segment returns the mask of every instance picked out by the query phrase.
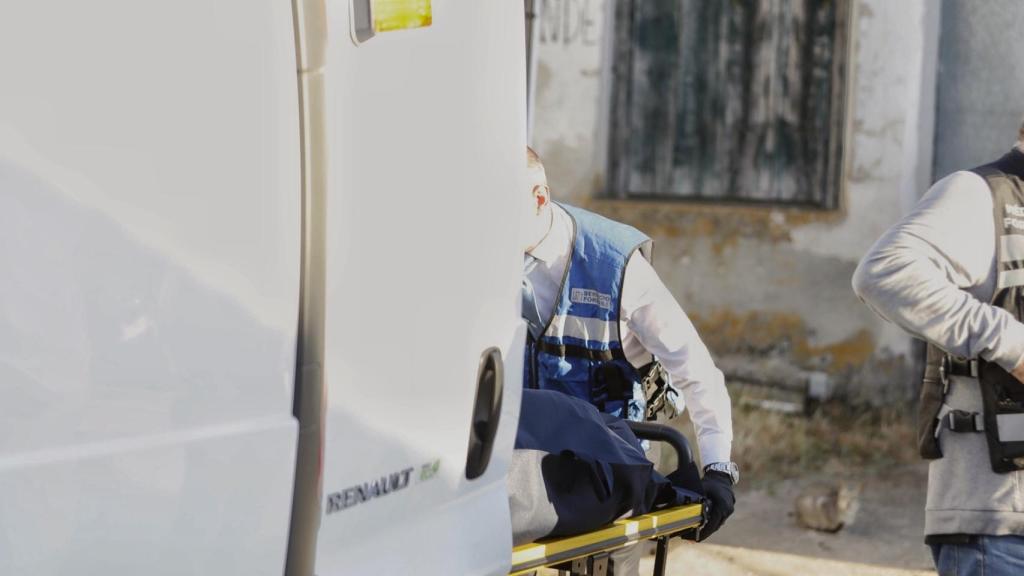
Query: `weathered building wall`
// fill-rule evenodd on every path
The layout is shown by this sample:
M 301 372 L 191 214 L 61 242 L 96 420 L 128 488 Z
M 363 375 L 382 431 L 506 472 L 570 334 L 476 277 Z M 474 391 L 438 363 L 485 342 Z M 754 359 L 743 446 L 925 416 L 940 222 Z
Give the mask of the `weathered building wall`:
M 912 397 L 914 390 L 915 351 L 908 336 L 879 319 L 855 298 L 849 280 L 860 256 L 927 189 L 931 175 L 936 58 L 939 23 L 938 3 L 922 1 L 857 0 L 853 7 L 841 210 L 828 211 L 743 205 L 715 205 L 681 202 L 645 202 L 602 199 L 606 172 L 611 48 L 607 32 L 613 3 L 596 0 L 545 0 L 540 8 L 533 143 L 545 161 L 554 197 L 590 208 L 643 229 L 656 239 L 655 267 L 696 324 L 724 370 L 735 379 L 800 379 L 812 373 L 827 374 L 837 391 L 853 399 L 881 402 Z
M 538 0 L 537 7 L 538 19 L 534 33 L 536 59 L 532 143 L 540 147 L 554 187 L 566 198 L 583 199 L 591 197 L 603 189 L 608 132 L 607 119 L 609 73 L 606 69 L 611 48 L 604 34 L 610 2 L 603 0 Z
M 937 126 L 935 169 L 936 177 L 993 160 L 1005 152 L 1014 141 L 1024 108 L 1024 78 L 1013 58 L 1019 51 L 1020 34 L 1024 27 L 1024 4 L 1016 0 L 990 0 L 980 3 L 944 0 L 940 60 L 942 64 L 939 79 L 938 112 L 942 121 Z

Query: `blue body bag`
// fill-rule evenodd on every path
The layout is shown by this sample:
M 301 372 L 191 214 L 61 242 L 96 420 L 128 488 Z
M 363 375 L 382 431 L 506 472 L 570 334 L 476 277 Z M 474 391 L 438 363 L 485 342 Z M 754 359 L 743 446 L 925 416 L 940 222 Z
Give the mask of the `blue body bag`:
M 604 526 L 621 517 L 639 515 L 661 508 L 699 502 L 702 494 L 696 467 L 670 480 L 657 473 L 625 421 L 607 414 L 601 414 L 591 404 L 555 391 L 524 390 L 520 418 L 508 483 L 515 544 L 520 544 L 548 536 L 566 536 L 588 532 Z

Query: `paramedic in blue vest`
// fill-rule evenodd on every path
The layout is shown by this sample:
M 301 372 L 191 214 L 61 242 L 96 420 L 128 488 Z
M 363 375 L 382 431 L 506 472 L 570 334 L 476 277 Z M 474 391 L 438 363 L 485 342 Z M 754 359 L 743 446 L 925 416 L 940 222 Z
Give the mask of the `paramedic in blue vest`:
M 543 164 L 535 151 L 526 149 L 530 184 L 530 206 L 523 293 L 523 315 L 530 328 L 525 377 L 527 387 L 557 390 L 590 401 L 600 410 L 634 420 L 644 420 L 645 402 L 638 369 L 656 357 L 671 376 L 672 384 L 682 391 L 679 408 L 685 405 L 695 426 L 704 474 L 704 488 L 712 506 L 704 535 L 716 531 L 734 509 L 733 485 L 738 481 L 738 470 L 730 457 L 732 437 L 731 402 L 722 376 L 694 327 L 647 260 L 652 241 L 636 229 L 571 206 L 552 202 Z

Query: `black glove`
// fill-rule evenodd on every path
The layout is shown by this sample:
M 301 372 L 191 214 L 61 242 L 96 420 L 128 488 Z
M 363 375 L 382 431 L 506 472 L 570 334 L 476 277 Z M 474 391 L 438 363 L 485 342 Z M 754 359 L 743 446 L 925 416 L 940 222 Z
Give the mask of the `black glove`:
M 710 470 L 705 473 L 702 483 L 707 503 L 707 522 L 700 532 L 700 541 L 704 541 L 724 524 L 726 519 L 734 512 L 735 499 L 731 477 L 723 472 Z

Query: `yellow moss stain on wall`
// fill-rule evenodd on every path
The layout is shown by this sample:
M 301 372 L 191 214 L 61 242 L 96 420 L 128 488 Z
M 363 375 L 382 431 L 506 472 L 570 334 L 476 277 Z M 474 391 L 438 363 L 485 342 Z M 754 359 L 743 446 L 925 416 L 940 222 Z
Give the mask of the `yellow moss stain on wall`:
M 851 368 L 860 366 L 870 359 L 875 349 L 875 340 L 867 330 L 861 329 L 853 335 L 837 343 L 820 347 L 809 346 L 807 350 L 808 355 L 828 354 L 831 360 L 831 370 L 840 370 L 844 368 Z
M 745 352 L 769 352 L 787 346 L 786 342 L 795 338 L 806 339 L 806 329 L 802 320 L 795 314 L 765 314 L 757 312 L 739 314 L 729 310 L 719 310 L 706 314 L 691 312 L 690 317 L 707 346 L 718 353 Z
M 692 313 L 691 318 L 708 347 L 717 354 L 738 354 L 787 356 L 801 368 L 823 370 L 833 373 L 859 368 L 870 360 L 875 349 L 874 339 L 868 331 L 863 329 L 838 342 L 819 345 L 812 342 L 813 336 L 806 323 L 798 314 L 782 312 L 764 312 L 758 311 L 739 313 L 728 310 L 720 310 L 707 314 Z
M 652 236 L 668 238 L 705 238 L 710 240 L 714 252 L 718 254 L 735 245 L 741 238 L 778 243 L 791 241 L 791 233 L 793 229 L 813 224 L 835 224 L 843 221 L 844 215 L 841 211 L 829 211 L 801 208 L 783 208 L 738 204 L 734 205 L 647 201 L 629 201 L 594 199 L 585 203 L 585 207 L 605 215 L 615 220 L 629 224 Z

